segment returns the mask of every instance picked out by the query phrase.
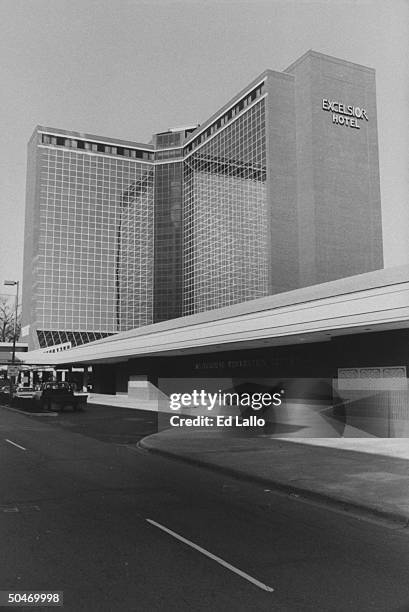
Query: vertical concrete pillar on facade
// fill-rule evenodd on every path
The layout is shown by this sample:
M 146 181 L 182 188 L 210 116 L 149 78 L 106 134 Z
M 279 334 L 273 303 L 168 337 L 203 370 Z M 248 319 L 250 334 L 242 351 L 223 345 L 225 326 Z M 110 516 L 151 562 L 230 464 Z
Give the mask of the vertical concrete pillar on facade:
M 86 392 L 88 388 L 88 382 L 89 378 L 88 374 L 88 370 L 87 366 L 84 367 L 83 380 L 83 384 L 82 388 L 83 392 Z
M 133 374 L 129 376 L 128 385 L 128 397 L 141 400 L 150 399 L 150 384 L 148 379 L 148 375 L 144 374 L 139 375 Z
M 115 366 L 112 364 L 94 364 L 93 367 L 93 390 L 95 393 L 106 394 L 115 394 Z
M 116 364 L 115 371 L 115 389 L 116 395 L 127 395 L 128 391 L 128 362 L 123 362 L 125 363 L 120 363 Z
M 141 409 L 146 409 L 167 412 L 169 404 L 169 398 L 150 381 L 148 374 L 133 374 L 129 376 L 128 385 L 128 400 L 132 400 L 132 405 Z

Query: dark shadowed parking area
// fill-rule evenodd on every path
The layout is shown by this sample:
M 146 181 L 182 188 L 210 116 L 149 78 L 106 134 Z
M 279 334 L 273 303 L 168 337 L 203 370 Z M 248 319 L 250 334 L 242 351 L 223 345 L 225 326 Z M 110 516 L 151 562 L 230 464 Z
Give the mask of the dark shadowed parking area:
M 55 422 L 58 426 L 104 442 L 120 444 L 135 444 L 142 438 L 153 433 L 157 432 L 157 413 L 152 411 L 144 411 L 91 404 L 87 404 L 84 410 L 77 412 L 67 411 L 58 414 Z
M 53 425 L 105 442 L 120 444 L 135 444 L 143 437 L 157 432 L 157 413 L 152 411 L 145 411 L 91 404 L 87 404 L 84 408 L 75 412 L 70 408 L 56 411 L 51 415 L 46 413 L 42 416 L 32 417 L 39 419 L 46 419 L 53 418 Z M 29 401 L 24 401 L 14 408 L 29 413 L 38 413 L 38 408 Z

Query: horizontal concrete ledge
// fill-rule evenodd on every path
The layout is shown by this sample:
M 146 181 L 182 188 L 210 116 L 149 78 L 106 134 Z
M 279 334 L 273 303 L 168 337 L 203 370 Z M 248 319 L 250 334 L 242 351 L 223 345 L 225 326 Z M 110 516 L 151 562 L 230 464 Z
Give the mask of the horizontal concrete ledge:
M 94 394 L 90 393 L 87 404 L 107 406 L 137 410 L 142 410 L 158 412 L 167 412 L 169 401 L 165 402 L 159 399 L 139 399 L 122 395 Z
M 35 351 L 24 358 L 27 363 L 82 363 L 113 362 L 139 356 L 227 350 L 235 348 L 252 348 L 265 345 L 296 344 L 300 342 L 327 342 L 335 335 L 370 332 L 409 328 L 409 265 L 392 271 L 384 270 L 274 296 L 270 296 L 230 307 L 151 325 L 112 336 L 106 339 L 54 354 Z

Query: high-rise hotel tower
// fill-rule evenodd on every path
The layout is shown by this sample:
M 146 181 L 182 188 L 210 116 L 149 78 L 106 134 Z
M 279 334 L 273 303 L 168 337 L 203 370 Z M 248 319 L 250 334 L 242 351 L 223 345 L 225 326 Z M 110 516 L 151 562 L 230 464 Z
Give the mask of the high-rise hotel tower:
M 34 348 L 70 343 L 76 345 L 133 327 L 225 306 L 267 295 L 381 268 L 383 264 L 375 83 L 375 72 L 369 68 L 310 51 L 283 72 L 265 71 L 207 121 L 196 128 L 180 128 L 155 135 L 148 146 L 38 126 L 29 144 L 27 186 L 22 337 Z

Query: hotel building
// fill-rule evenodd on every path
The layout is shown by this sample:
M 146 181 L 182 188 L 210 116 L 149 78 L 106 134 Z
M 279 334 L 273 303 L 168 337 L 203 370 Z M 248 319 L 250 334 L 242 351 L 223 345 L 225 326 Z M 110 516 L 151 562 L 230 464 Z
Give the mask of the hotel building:
M 143 145 L 38 126 L 29 144 L 27 186 L 22 337 L 33 348 L 69 344 L 75 346 L 122 331 L 186 315 L 212 310 L 270 295 L 379 269 L 383 266 L 376 107 L 374 70 L 310 51 L 283 72 L 266 70 L 200 127 L 182 128 L 154 135 L 151 144 Z

